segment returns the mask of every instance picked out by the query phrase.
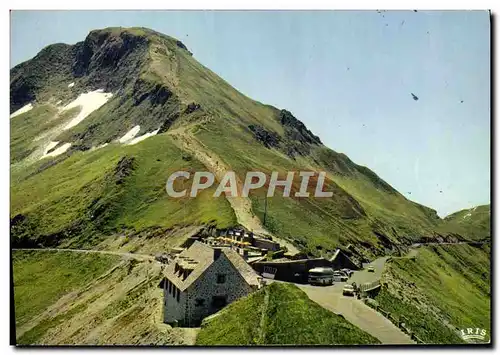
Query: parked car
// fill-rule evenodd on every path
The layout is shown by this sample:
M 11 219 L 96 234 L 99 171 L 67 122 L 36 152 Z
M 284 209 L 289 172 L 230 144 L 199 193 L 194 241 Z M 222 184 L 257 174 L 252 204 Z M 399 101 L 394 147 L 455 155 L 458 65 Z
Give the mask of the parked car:
M 375 272 L 375 270 L 373 266 L 369 266 L 367 269 L 368 272 Z
M 340 270 L 346 274 L 346 276 L 350 277 L 352 275 L 353 271 L 347 268 L 343 268 L 345 269 Z
M 355 290 L 353 286 L 349 284 L 345 284 L 347 285 L 344 285 L 343 290 L 342 292 L 344 296 L 354 296 L 355 294 Z
M 344 282 L 348 280 L 348 277 L 343 273 L 339 271 L 335 271 L 333 274 L 333 276 L 339 279 L 340 279 L 341 282 Z

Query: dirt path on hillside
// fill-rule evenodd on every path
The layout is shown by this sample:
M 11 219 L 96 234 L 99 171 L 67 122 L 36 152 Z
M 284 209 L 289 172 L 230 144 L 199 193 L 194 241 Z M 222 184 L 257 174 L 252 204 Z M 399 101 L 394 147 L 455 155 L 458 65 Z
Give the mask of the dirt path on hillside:
M 210 150 L 192 135 L 186 131 L 187 128 L 182 127 L 167 132 L 172 136 L 174 141 L 181 149 L 190 153 L 205 166 L 208 170 L 214 174 L 217 182 L 221 181 L 225 173 L 232 170 L 225 164 L 223 160 Z M 235 197 L 226 195 L 226 198 L 234 211 L 238 222 L 246 229 L 255 233 L 269 235 L 275 240 L 288 249 L 288 253 L 296 255 L 299 251 L 295 246 L 287 241 L 274 236 L 264 228 L 258 217 L 253 214 L 252 209 L 252 203 L 249 197 Z M 237 175 L 236 177 L 238 194 L 240 194 L 242 189 L 243 183 Z
M 265 293 L 264 300 L 262 306 L 260 323 L 259 324 L 259 339 L 258 344 L 265 344 L 265 338 L 266 334 L 265 329 L 265 323 L 268 305 L 269 303 L 269 290 L 266 288 L 264 289 Z

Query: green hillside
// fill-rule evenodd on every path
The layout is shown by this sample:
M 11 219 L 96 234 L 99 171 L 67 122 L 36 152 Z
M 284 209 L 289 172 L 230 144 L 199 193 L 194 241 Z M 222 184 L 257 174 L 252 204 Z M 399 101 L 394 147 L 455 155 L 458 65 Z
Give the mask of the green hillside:
M 231 304 L 216 316 L 203 325 L 196 342 L 197 345 L 344 345 L 367 344 L 379 344 L 378 340 L 344 320 L 341 316 L 331 313 L 309 299 L 306 294 L 294 285 L 274 283 L 254 293 Z
M 119 262 L 119 257 L 105 255 L 92 255 L 81 253 L 47 252 L 42 253 L 27 251 L 13 251 L 13 273 L 16 326 L 22 326 L 55 302 L 63 296 L 79 288 L 93 280 Z M 23 343 L 31 343 L 33 339 L 26 338 Z
M 70 239 L 96 240 L 123 230 L 141 231 L 190 224 L 211 224 L 221 228 L 240 223 L 250 229 L 263 229 L 317 255 L 319 249 L 332 250 L 340 245 L 355 242 L 356 252 L 362 255 L 382 254 L 399 243 L 410 243 L 415 236 L 430 235 L 441 222 L 435 211 L 409 201 L 369 169 L 355 164 L 344 155 L 330 150 L 290 112 L 259 103 L 241 94 L 214 73 L 200 64 L 180 41 L 144 28 L 108 28 L 91 32 L 84 41 L 71 46 L 58 44 L 47 47 L 31 60 L 20 64 L 11 70 L 11 112 L 32 102 L 34 109 L 11 119 L 12 200 L 11 204 L 12 236 L 29 244 L 57 245 Z M 207 170 L 207 164 L 197 153 L 209 157 L 227 170 L 237 171 L 239 181 L 243 181 L 247 171 L 279 172 L 309 170 L 327 172 L 326 189 L 333 192 L 333 198 L 285 198 L 276 196 L 268 201 L 270 207 L 266 225 L 262 227 L 264 188 L 252 192 L 247 207 L 235 213 L 224 199 L 209 199 L 210 189 L 195 201 L 179 201 L 167 198 L 162 188 L 169 174 L 178 169 Z M 56 108 L 66 105 L 83 93 L 98 89 L 114 94 L 109 101 L 75 126 L 65 130 L 56 129 L 78 113 L 78 109 L 61 113 Z M 61 155 L 38 160 L 29 154 L 50 141 L 39 136 L 49 137 L 59 145 L 71 143 L 70 149 Z M 134 126 L 140 126 L 139 135 L 158 130 L 158 135 L 131 147 L 115 142 Z M 116 183 L 116 171 L 122 158 L 128 172 Z M 256 221 L 246 225 L 241 213 L 247 214 Z M 195 153 L 187 147 L 190 142 L 197 146 Z M 106 148 L 94 149 L 110 142 Z M 300 182 L 294 182 L 293 193 Z
M 461 211 L 442 219 L 432 209 L 409 200 L 368 168 L 329 148 L 291 112 L 252 100 L 198 62 L 184 44 L 176 39 L 145 28 L 112 28 L 91 31 L 84 40 L 75 44 L 54 44 L 10 70 L 10 112 L 32 108 L 10 118 L 10 235 L 13 248 L 72 248 L 155 253 L 180 244 L 190 233 L 241 226 L 260 234 L 267 234 L 311 256 L 330 256 L 337 247 L 348 247 L 353 260 L 370 260 L 379 255 L 404 255 L 411 244 L 436 241 L 441 235 L 456 240 L 483 240 L 491 238 L 489 205 Z M 159 323 L 163 292 L 157 286 L 162 276 L 162 264 L 125 257 L 114 272 L 99 278 L 117 259 L 98 256 L 51 254 L 42 256 L 16 250 L 13 257 L 17 320 L 23 328 L 22 343 L 73 344 L 183 344 L 193 337 Z M 490 303 L 489 245 L 478 248 L 466 245 L 420 247 L 417 258 L 392 258 L 383 276 L 387 285 L 376 298 L 383 308 L 405 318 L 413 331 L 428 343 L 459 343 L 456 328 L 474 326 L 490 329 Z M 378 340 L 317 305 L 295 286 L 275 283 L 230 305 L 200 330 L 199 345 L 376 344 Z M 282 197 L 283 187 L 278 187 L 273 197 L 266 198 L 269 182 L 246 197 L 212 197 L 222 176 L 230 170 L 236 173 L 239 192 L 248 171 L 278 172 L 281 180 L 291 171 L 326 172 L 324 190 L 332 192 L 333 198 L 313 198 L 317 176 L 311 178 L 308 198 L 293 196 L 300 187 L 300 179 L 294 180 L 290 197 Z M 175 171 L 211 171 L 217 182 L 194 197 L 172 198 L 166 192 L 166 179 Z M 193 180 L 177 179 L 175 190 L 189 189 Z M 54 306 L 54 312 L 44 312 Z
M 491 205 L 483 205 L 468 209 L 462 210 L 454 213 L 444 218 L 444 223 L 441 230 L 447 233 L 452 233 L 462 235 L 474 240 L 491 239 Z
M 393 258 L 384 271 L 383 280 L 388 286 L 382 290 L 376 298 L 382 308 L 398 317 L 403 316 L 407 325 L 426 343 L 464 343 L 457 333 L 461 329 L 470 327 L 485 329 L 490 335 L 491 309 L 491 302 L 490 249 L 489 245 L 477 247 L 461 244 L 457 245 L 429 246 L 419 248 L 417 257 L 411 258 Z
M 113 255 L 65 251 L 35 250 L 37 251 L 13 251 L 13 274 L 16 330 L 16 345 L 85 345 L 89 346 L 104 345 L 176 345 L 185 344 L 185 337 L 179 328 L 174 329 L 161 323 L 163 292 L 157 285 L 162 277 L 161 264 Z
M 112 144 L 104 148 L 90 152 L 78 152 L 52 166 L 43 160 L 18 173 L 11 174 L 11 215 L 15 216 L 11 228 L 14 239 L 14 245 L 26 246 L 40 244 L 44 246 L 56 245 L 63 241 L 73 246 L 92 245 L 98 242 L 102 236 L 118 231 L 125 232 L 137 232 L 152 226 L 159 228 L 169 228 L 175 225 L 206 224 L 215 223 L 221 227 L 227 227 L 236 223 L 234 213 L 224 197 L 216 198 L 211 197 L 216 188 L 204 190 L 196 199 L 171 199 L 167 194 L 165 188 L 166 178 L 174 171 L 185 169 L 203 169 L 203 166 L 190 157 L 183 156 L 167 136 L 160 135 L 151 138 L 140 144 L 125 147 Z M 182 179 L 176 189 L 183 189 Z

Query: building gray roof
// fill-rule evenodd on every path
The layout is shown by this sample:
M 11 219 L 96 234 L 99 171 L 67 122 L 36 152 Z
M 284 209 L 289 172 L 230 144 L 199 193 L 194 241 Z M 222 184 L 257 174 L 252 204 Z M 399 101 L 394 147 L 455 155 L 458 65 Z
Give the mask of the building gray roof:
M 259 281 L 258 276 L 249 264 L 237 253 L 233 250 L 229 248 L 223 248 L 223 252 L 236 269 L 241 275 L 249 285 L 255 286 L 259 286 Z
M 206 244 L 196 241 L 192 246 L 180 253 L 177 257 L 165 270 L 165 275 L 179 290 L 184 291 L 197 280 L 214 261 L 214 249 Z M 248 284 L 257 286 L 259 283 L 258 276 L 255 272 L 245 261 L 240 255 L 230 248 L 218 248 L 227 258 Z M 189 275 L 184 279 L 183 275 L 176 270 L 176 265 L 180 266 L 182 269 L 190 271 Z

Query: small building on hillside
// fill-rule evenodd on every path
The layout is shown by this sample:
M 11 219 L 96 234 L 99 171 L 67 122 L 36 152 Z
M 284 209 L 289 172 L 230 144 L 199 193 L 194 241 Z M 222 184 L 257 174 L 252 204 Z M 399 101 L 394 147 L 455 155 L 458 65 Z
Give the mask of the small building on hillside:
M 280 250 L 280 244 L 269 239 L 254 237 L 252 241 L 252 246 L 262 249 L 264 249 L 272 251 L 276 251 Z
M 230 303 L 246 295 L 259 288 L 259 277 L 255 272 L 244 260 L 239 254 L 229 248 L 212 247 L 206 244 L 196 241 L 193 245 L 178 255 L 176 259 L 168 265 L 165 271 L 164 294 L 164 323 L 176 323 L 182 326 L 199 326 L 203 318 L 215 313 Z

